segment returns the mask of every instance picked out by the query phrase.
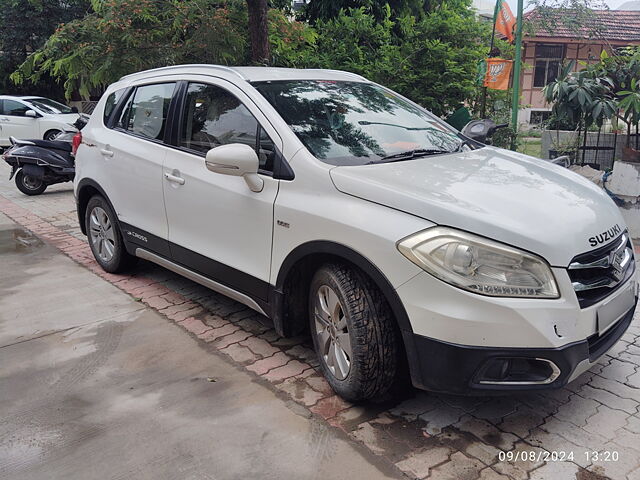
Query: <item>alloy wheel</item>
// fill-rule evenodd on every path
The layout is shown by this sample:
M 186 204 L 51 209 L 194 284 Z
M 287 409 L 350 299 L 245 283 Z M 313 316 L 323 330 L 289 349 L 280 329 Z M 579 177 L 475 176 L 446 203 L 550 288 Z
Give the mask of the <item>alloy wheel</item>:
M 113 227 L 105 210 L 100 207 L 95 207 L 90 214 L 90 226 L 89 226 L 91 242 L 94 247 L 95 251 L 99 258 L 105 262 L 109 262 L 113 258 L 115 250 L 115 237 Z
M 338 296 L 332 288 L 326 285 L 321 285 L 318 289 L 315 297 L 314 310 L 314 331 L 322 360 L 334 376 L 339 380 L 343 380 L 348 376 L 351 366 L 352 351 L 350 338 L 344 309 Z

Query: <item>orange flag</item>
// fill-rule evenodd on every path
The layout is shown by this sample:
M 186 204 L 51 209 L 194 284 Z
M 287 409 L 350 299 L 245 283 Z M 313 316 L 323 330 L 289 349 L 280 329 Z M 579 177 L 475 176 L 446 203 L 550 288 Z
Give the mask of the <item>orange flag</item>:
M 513 42 L 514 38 L 514 30 L 516 23 L 516 19 L 505 0 L 497 0 L 495 18 L 495 27 L 496 31 L 506 36 L 509 42 Z
M 499 58 L 488 58 L 486 61 L 487 67 L 484 82 L 484 86 L 491 89 L 502 90 L 506 90 L 509 88 L 509 84 L 513 61 Z

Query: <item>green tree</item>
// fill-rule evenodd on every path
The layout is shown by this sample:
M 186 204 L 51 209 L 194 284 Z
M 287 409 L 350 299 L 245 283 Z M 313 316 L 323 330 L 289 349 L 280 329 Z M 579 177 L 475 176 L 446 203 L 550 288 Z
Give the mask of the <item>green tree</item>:
M 0 89 L 4 92 L 25 93 L 24 89 L 19 88 L 9 81 L 9 75 L 26 59 L 28 55 L 41 48 L 59 25 L 84 16 L 91 8 L 89 0 L 0 0 L 0 66 Z M 62 93 L 49 81 L 44 81 L 35 86 L 40 93 L 56 95 Z M 34 86 L 30 85 L 28 89 L 32 90 Z
M 61 25 L 40 49 L 30 55 L 11 77 L 18 84 L 37 82 L 46 75 L 63 82 L 67 97 L 77 90 L 85 99 L 93 91 L 99 91 L 125 74 L 156 67 L 181 63 L 250 64 L 250 49 L 247 10 L 243 1 L 191 0 L 187 2 L 179 0 L 116 0 L 96 1 L 92 12 L 83 18 Z M 313 38 L 303 25 L 294 25 L 280 10 L 271 10 L 269 14 L 270 22 L 277 24 L 278 28 L 271 28 L 271 48 L 274 59 L 287 66 L 293 65 L 299 56 L 298 51 Z
M 411 15 L 404 15 L 392 21 L 391 8 L 387 5 L 384 17 L 378 19 L 364 8 L 342 10 L 336 18 L 325 21 L 319 19 L 316 25 L 317 38 L 307 60 L 309 66 L 320 68 L 336 68 L 355 72 L 393 89 L 419 103 L 439 115 L 443 115 L 473 96 L 476 91 L 475 79 L 478 61 L 485 55 L 485 49 L 479 39 L 486 35 L 487 26 L 477 21 L 470 7 L 470 2 L 460 2 L 446 4 L 421 18 Z

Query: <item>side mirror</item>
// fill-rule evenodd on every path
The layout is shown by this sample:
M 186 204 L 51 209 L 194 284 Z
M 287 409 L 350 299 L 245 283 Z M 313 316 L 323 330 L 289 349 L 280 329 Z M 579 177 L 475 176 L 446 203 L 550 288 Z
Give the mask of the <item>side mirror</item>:
M 78 108 L 76 106 L 72 106 L 74 107 L 71 107 L 71 113 L 78 114 L 79 112 Z
M 38 118 L 39 116 L 36 111 L 30 109 L 25 111 L 24 116 L 27 117 L 34 118 Z
M 254 149 L 244 144 L 234 143 L 220 146 L 212 149 L 207 152 L 205 160 L 205 164 L 207 169 L 213 172 L 221 174 L 243 177 L 252 192 L 261 192 L 264 185 L 263 179 L 258 175 L 259 163 L 258 157 Z

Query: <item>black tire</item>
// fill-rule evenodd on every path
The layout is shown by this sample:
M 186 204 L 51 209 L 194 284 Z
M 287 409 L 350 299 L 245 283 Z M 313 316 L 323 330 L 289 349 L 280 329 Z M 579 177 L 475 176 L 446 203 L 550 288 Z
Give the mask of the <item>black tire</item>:
M 53 129 L 46 132 L 43 137 L 44 140 L 48 140 L 50 141 L 55 139 L 61 132 L 61 130 L 60 130 Z
M 47 184 L 43 180 L 24 174 L 22 169 L 16 173 L 15 178 L 15 183 L 17 187 L 20 191 L 26 195 L 31 196 L 39 195 L 43 193 L 47 188 Z
M 117 217 L 107 201 L 101 195 L 95 195 L 89 201 L 85 213 L 85 223 L 88 241 L 94 257 L 103 270 L 112 273 L 119 273 L 127 270 L 134 266 L 137 260 L 137 257 L 130 255 L 126 250 L 118 224 Z M 103 211 L 106 216 L 112 232 L 110 244 L 110 248 L 112 248 L 112 255 L 108 258 L 100 253 L 99 239 L 94 239 L 91 216 L 95 212 L 101 216 Z
M 309 310 L 311 334 L 324 376 L 337 394 L 346 400 L 353 402 L 384 398 L 395 383 L 400 365 L 400 340 L 394 317 L 386 300 L 374 283 L 361 271 L 344 265 L 331 263 L 322 266 L 315 274 L 311 282 L 309 296 Z M 317 332 L 316 311 L 323 286 L 329 287 L 337 295 L 347 326 L 350 343 L 351 354 L 349 370 L 345 378 L 339 378 L 344 372 L 339 375 L 333 373 L 321 349 L 321 336 Z M 340 335 L 346 334 L 341 330 Z

